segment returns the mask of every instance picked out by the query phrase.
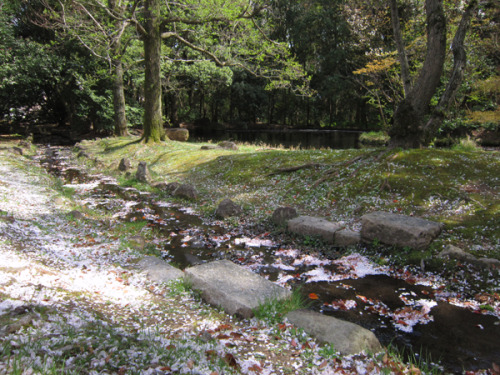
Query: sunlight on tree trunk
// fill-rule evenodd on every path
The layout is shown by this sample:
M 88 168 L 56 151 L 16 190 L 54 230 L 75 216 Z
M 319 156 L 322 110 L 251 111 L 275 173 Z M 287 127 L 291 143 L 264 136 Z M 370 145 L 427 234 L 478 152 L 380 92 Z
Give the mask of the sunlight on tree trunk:
M 165 139 L 165 133 L 163 127 L 162 115 L 161 86 L 161 66 L 160 62 L 161 46 L 160 21 L 159 17 L 160 13 L 160 2 L 157 0 L 146 0 L 144 13 L 145 17 L 145 28 L 146 34 L 144 38 L 145 68 L 145 103 L 144 128 L 144 133 L 143 138 L 146 143 L 151 142 L 158 142 Z
M 122 62 L 119 60 L 115 62 L 115 70 L 113 86 L 113 94 L 114 116 L 114 132 L 116 136 L 124 136 L 128 135 L 126 113 L 125 108 L 125 100 L 123 78 L 123 69 Z

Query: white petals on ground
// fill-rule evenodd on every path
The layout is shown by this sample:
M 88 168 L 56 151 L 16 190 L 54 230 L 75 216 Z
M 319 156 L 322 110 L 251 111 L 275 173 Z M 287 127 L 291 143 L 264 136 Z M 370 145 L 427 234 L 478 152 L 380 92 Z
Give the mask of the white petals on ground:
M 0 315 L 10 328 L 9 332 L 0 331 L 0 344 L 5 354 L 0 359 L 0 373 L 11 373 L 15 367 L 25 374 L 57 371 L 78 372 L 83 369 L 90 374 L 116 373 L 166 374 L 173 373 L 221 374 L 282 374 L 293 370 L 303 373 L 322 373 L 343 363 L 339 359 L 319 369 L 319 365 L 328 360 L 320 355 L 318 347 L 306 336 L 289 326 L 271 327 L 260 321 L 234 321 L 231 317 L 215 311 L 194 298 L 179 281 L 166 284 L 153 284 L 131 266 L 139 255 L 107 231 L 113 220 L 125 217 L 136 210 L 136 203 L 115 199 L 98 202 L 92 195 L 97 183 L 72 184 L 76 200 L 90 208 L 104 204 L 111 219 L 107 225 L 92 219 L 74 220 L 65 213 L 70 207 L 56 206 L 53 197 L 58 194 L 50 189 L 47 177 L 34 166 L 29 174 L 12 160 L 0 158 L 0 209 L 14 219 L 0 221 Z M 275 246 L 271 241 L 258 237 L 245 237 L 240 240 L 248 247 Z M 295 269 L 289 258 L 275 262 L 275 267 L 287 270 Z M 327 263 L 305 255 L 301 261 L 312 266 Z M 265 254 L 256 254 L 248 259 L 259 267 Z M 211 238 L 219 246 L 231 237 L 225 234 Z M 192 234 L 179 232 L 186 242 Z M 361 356 L 362 361 L 373 362 L 372 358 Z

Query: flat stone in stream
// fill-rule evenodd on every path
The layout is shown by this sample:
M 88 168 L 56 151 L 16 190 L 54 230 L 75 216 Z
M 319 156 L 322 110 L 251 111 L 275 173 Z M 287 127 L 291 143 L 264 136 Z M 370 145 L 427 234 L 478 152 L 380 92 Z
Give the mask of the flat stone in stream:
M 185 276 L 192 284 L 193 289 L 200 290 L 203 299 L 208 303 L 214 306 L 222 307 L 227 313 L 238 315 L 244 318 L 250 318 L 254 315 L 252 310 L 268 300 L 275 299 L 285 299 L 292 295 L 290 291 L 273 283 L 262 277 L 249 271 L 242 267 L 235 264 L 228 260 L 221 260 L 200 265 L 185 269 Z
M 377 240 L 385 244 L 418 249 L 425 249 L 441 232 L 443 227 L 443 223 L 434 222 L 420 218 L 385 212 L 378 211 L 367 214 L 361 217 L 362 222 L 361 237 L 363 241 L 369 242 Z
M 330 243 L 334 243 L 335 233 L 343 227 L 340 224 L 328 221 L 324 219 L 316 217 L 306 216 L 299 216 L 295 218 L 288 221 L 288 229 L 290 232 L 306 236 L 321 236 L 326 242 Z
M 356 324 L 342 320 L 316 312 L 309 310 L 302 309 L 293 311 L 287 314 L 288 320 L 297 327 L 304 329 L 305 332 L 316 338 L 320 342 L 333 344 L 335 349 L 339 351 L 342 355 L 350 355 L 359 353 L 363 351 L 376 353 L 382 350 L 381 344 L 374 334 L 374 333 Z
M 139 269 L 145 272 L 148 279 L 155 282 L 167 282 L 171 280 L 182 278 L 185 274 L 180 270 L 172 266 L 163 260 L 159 258 L 152 256 L 147 256 L 139 261 L 138 266 Z

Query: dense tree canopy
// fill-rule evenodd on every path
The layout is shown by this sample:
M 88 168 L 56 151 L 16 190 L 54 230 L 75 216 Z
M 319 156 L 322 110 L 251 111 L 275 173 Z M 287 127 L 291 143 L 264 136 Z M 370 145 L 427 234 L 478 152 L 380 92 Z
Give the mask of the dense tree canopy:
M 251 127 L 255 124 L 279 124 L 283 126 L 382 129 L 390 132 L 394 145 L 408 147 L 427 145 L 441 132 L 480 126 L 494 128 L 499 124 L 498 87 L 500 59 L 498 54 L 499 12 L 494 0 L 470 0 L 459 4 L 442 0 L 390 0 L 356 0 L 348 3 L 340 0 L 276 0 L 269 1 L 217 0 L 162 2 L 156 0 L 7 0 L 1 5 L 0 42 L 0 116 L 6 121 L 33 120 L 66 124 L 81 134 L 91 130 L 124 135 L 129 127 L 143 126 L 145 140 L 157 141 L 163 138 L 163 127 L 188 122 Z

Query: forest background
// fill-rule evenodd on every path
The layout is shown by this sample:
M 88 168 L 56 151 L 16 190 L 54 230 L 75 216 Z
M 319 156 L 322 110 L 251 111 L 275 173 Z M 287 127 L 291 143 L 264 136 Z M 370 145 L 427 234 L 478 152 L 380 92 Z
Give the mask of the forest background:
M 463 42 L 466 59 L 460 84 L 441 113 L 442 119 L 433 135 L 464 135 L 478 129 L 498 131 L 500 120 L 500 62 L 499 33 L 500 7 L 497 0 L 469 1 L 406 0 L 402 1 L 356 0 L 274 0 L 249 2 L 244 0 L 211 0 L 178 2 L 150 0 L 5 0 L 1 4 L 0 43 L 0 119 L 15 131 L 24 124 L 56 123 L 78 134 L 123 135 L 132 127 L 142 128 L 153 141 L 162 138 L 161 128 L 189 124 L 208 127 L 258 128 L 277 125 L 281 127 L 374 130 L 390 131 L 394 125 L 395 111 L 406 97 L 407 81 L 416 83 L 427 61 L 436 60 L 429 46 L 430 24 L 429 5 L 439 4 L 446 23 L 443 33 L 446 45 L 443 56 L 443 69 L 428 105 L 437 107 L 457 64 L 453 41 L 468 8 L 471 12 Z M 409 72 L 404 71 L 401 51 L 394 25 L 396 13 Z

